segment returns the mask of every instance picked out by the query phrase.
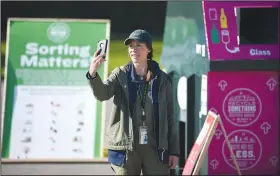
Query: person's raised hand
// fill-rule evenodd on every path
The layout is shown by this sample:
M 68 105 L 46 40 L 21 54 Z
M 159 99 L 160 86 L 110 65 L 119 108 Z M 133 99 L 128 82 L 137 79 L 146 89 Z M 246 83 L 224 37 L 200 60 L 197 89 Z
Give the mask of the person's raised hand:
M 97 71 L 101 65 L 105 60 L 105 58 L 104 60 L 105 54 L 101 54 L 100 56 L 101 49 L 98 49 L 94 54 L 92 58 L 91 64 L 90 65 L 89 72 L 90 76 L 95 76 L 95 75 Z

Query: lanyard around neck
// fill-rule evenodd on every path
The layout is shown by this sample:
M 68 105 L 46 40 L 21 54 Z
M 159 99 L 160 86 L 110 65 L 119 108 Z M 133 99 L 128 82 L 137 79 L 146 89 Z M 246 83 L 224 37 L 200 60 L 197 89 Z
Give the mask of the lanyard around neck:
M 145 84 L 144 91 L 141 91 L 141 88 L 139 84 L 139 86 L 138 93 L 140 97 L 141 101 L 142 112 L 142 116 L 143 126 L 145 126 L 145 121 L 146 117 L 145 112 L 145 107 L 146 99 L 148 92 L 148 85 L 149 85 L 147 81 Z

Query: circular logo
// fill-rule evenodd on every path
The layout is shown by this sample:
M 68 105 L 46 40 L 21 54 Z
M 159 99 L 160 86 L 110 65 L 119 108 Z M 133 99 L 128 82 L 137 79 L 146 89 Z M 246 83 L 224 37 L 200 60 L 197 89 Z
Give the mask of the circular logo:
M 245 88 L 237 88 L 228 93 L 223 102 L 223 113 L 227 120 L 232 124 L 237 126 L 242 127 L 248 126 L 254 123 L 259 117 L 261 113 L 262 109 L 262 104 L 260 99 L 258 95 L 253 91 L 249 89 Z
M 230 142 L 231 146 L 237 162 L 240 168 L 240 170 L 247 170 L 253 168 L 259 161 L 261 157 L 262 153 L 262 145 L 259 139 L 255 134 L 250 131 L 246 130 L 236 130 L 229 134 L 228 138 Z M 224 159 L 228 165 L 234 169 L 235 169 L 234 161 L 226 143 L 226 141 L 224 141 L 223 145 L 222 152 Z
M 49 40 L 50 40 L 55 43 L 61 43 L 65 42 L 68 38 L 70 34 L 70 29 L 68 25 L 65 23 L 60 22 L 56 23 L 52 23 L 48 28 L 47 33 Z

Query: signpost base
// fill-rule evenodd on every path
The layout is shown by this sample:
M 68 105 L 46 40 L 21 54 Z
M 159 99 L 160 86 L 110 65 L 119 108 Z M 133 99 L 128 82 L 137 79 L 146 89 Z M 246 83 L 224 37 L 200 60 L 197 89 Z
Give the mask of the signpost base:
M 213 136 L 215 133 L 218 124 L 220 124 L 227 144 L 231 154 L 233 157 L 234 162 L 238 175 L 241 175 L 241 172 L 230 144 L 226 131 L 224 127 L 221 119 L 220 116 L 215 113 L 211 111 L 208 112 L 208 113 L 205 121 L 203 127 L 200 132 L 187 159 L 182 175 L 198 175 L 200 170 L 207 151 L 210 144 Z

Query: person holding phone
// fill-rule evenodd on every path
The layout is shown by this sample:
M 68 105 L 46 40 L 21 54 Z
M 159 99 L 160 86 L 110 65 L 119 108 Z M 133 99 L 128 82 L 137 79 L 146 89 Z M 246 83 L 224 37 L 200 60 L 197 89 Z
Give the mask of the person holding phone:
M 97 70 L 104 61 L 105 54 L 100 54 L 102 49 L 98 49 L 94 55 L 89 70 L 86 75 L 95 97 L 100 101 L 106 101 L 113 97 L 113 106 L 106 134 L 108 138 L 108 159 L 116 175 L 140 175 L 142 170 L 143 175 L 168 175 L 170 169 L 174 169 L 177 166 L 179 154 L 179 137 L 177 125 L 174 113 L 172 90 L 171 81 L 167 74 L 161 70 L 158 63 L 152 59 L 153 55 L 152 38 L 148 32 L 142 29 L 138 29 L 131 33 L 124 43 L 128 48 L 128 54 L 131 60 L 128 64 L 115 68 L 107 79 L 103 82 L 98 74 Z

